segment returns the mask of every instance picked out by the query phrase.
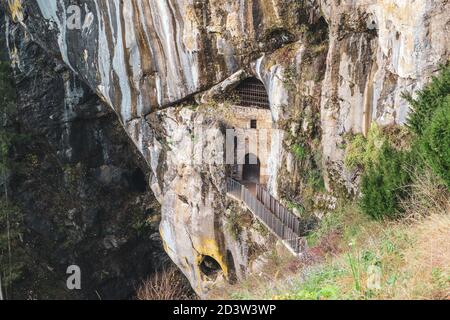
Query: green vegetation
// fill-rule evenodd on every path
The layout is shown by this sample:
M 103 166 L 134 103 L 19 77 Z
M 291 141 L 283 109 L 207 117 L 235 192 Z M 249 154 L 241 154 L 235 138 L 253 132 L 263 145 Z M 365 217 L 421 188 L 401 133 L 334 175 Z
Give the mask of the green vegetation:
M 306 159 L 307 155 L 306 150 L 303 146 L 298 144 L 294 144 L 292 147 L 292 151 L 295 156 L 300 160 L 302 160 Z
M 311 187 L 314 192 L 324 192 L 326 191 L 325 184 L 322 171 L 318 168 L 313 168 L 307 172 L 307 185 Z
M 407 153 L 396 150 L 386 142 L 382 146 L 376 161 L 369 162 L 368 166 L 362 178 L 362 182 L 361 186 L 362 196 L 360 203 L 362 210 L 373 218 L 377 219 L 381 219 L 385 217 L 395 217 L 399 210 L 400 201 L 407 195 L 407 186 L 410 181 L 409 173 L 403 168 L 407 160 Z
M 448 104 L 450 95 L 450 64 L 444 67 L 443 66 L 441 73 L 436 77 L 434 77 L 429 85 L 417 94 L 417 98 L 413 98 L 410 94 L 404 94 L 404 98 L 410 103 L 412 111 L 408 121 L 408 126 L 413 132 L 419 136 L 422 136 L 429 126 L 432 119 L 437 110 Z
M 337 277 L 345 271 L 335 266 L 330 266 L 325 268 L 318 268 L 309 270 L 309 276 L 306 277 L 305 281 L 296 281 L 294 282 L 290 293 L 274 295 L 273 298 L 277 300 L 337 300 L 341 294 L 339 289 L 336 285 L 332 283 L 332 279 Z
M 408 186 L 412 181 L 411 173 L 429 168 L 441 178 L 446 186 L 450 188 L 450 67 L 446 66 L 442 71 L 428 86 L 418 93 L 417 99 L 413 99 L 411 95 L 404 95 L 411 105 L 412 111 L 408 124 L 410 132 L 406 134 L 412 137 L 409 148 L 405 148 L 403 139 L 408 141 L 403 133 L 398 131 L 393 134 L 389 134 L 389 128 L 382 129 L 373 124 L 366 139 L 363 135 L 356 135 L 351 141 L 347 148 L 347 155 L 345 161 L 346 167 L 350 169 L 359 169 L 363 171 L 361 187 L 362 196 L 360 203 L 363 212 L 376 219 L 397 217 L 401 213 L 400 203 L 408 197 Z
M 434 172 L 443 179 L 448 188 L 450 188 L 450 94 L 440 108 L 435 113 L 429 124 L 426 128 L 419 142 L 420 153 L 423 154 L 425 162 L 429 165 Z
M 423 163 L 431 168 L 435 174 L 442 178 L 447 187 L 450 188 L 450 64 L 443 67 L 439 75 L 434 77 L 429 85 L 417 94 L 417 98 L 413 98 L 411 95 L 405 94 L 404 97 L 409 101 L 412 111 L 408 122 L 408 126 L 415 135 L 415 140 L 413 145 L 416 159 L 415 160 Z
M 406 169 L 408 162 L 408 151 L 397 150 L 388 135 L 378 125 L 373 124 L 366 138 L 362 135 L 358 135 L 354 136 L 347 148 L 347 152 L 345 160 L 346 167 L 350 169 L 358 169 L 363 171 L 361 186 L 362 196 L 360 202 L 360 206 L 365 213 L 376 219 L 381 219 L 385 217 L 395 217 L 399 211 L 399 205 L 402 199 L 406 196 L 408 191 L 406 187 L 410 181 L 410 176 Z
M 346 168 L 353 169 L 359 168 L 364 170 L 372 163 L 378 162 L 378 158 L 380 154 L 380 150 L 387 140 L 381 129 L 377 124 L 373 123 L 366 138 L 362 134 L 358 134 L 353 137 L 347 149 L 345 161 Z

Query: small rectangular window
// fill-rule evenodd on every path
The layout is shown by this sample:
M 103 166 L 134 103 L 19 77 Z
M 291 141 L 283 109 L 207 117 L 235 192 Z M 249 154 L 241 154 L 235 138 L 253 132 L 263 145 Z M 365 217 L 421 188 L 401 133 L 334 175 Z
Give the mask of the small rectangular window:
M 250 127 L 252 129 L 257 129 L 257 120 L 251 120 Z

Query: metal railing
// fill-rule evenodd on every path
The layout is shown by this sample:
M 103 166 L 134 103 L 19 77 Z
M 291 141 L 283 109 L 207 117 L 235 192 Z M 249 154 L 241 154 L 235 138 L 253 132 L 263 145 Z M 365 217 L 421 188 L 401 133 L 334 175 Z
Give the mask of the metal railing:
M 233 179 L 228 179 L 227 182 L 227 193 L 240 200 L 242 200 L 242 185 L 237 181 Z
M 297 234 L 301 234 L 303 231 L 301 222 L 299 218 L 294 214 L 287 209 L 276 199 L 261 185 L 257 184 L 256 188 L 257 192 L 257 199 L 263 203 L 268 209 L 282 221 L 284 225 L 288 226 L 291 229 Z
M 229 178 L 227 181 L 227 193 L 236 199 L 244 202 L 247 207 L 257 218 L 264 223 L 269 230 L 282 240 L 284 244 L 296 254 L 300 254 L 304 249 L 304 240 L 301 234 L 301 229 L 300 220 L 293 214 L 284 207 L 261 186 L 257 184 L 257 192 L 256 196 L 248 189 L 236 180 Z

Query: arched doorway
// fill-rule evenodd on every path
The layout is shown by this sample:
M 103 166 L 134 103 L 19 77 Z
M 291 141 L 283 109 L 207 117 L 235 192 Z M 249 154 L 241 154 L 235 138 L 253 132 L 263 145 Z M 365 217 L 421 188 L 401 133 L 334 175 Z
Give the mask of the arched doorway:
M 260 160 L 257 157 L 256 155 L 250 153 L 245 156 L 245 163 L 243 167 L 242 179 L 244 182 L 260 184 L 261 166 Z

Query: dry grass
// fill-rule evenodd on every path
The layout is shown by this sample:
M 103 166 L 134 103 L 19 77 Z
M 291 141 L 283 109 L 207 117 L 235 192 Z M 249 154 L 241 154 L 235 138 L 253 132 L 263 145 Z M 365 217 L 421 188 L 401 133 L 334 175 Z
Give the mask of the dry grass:
M 191 300 L 196 299 L 196 297 L 186 278 L 180 273 L 180 271 L 174 268 L 169 268 L 155 273 L 152 277 L 145 281 L 142 284 L 137 291 L 137 300 Z
M 346 253 L 359 257 L 358 267 L 361 271 L 357 279 L 349 271 L 349 260 L 344 256 L 336 257 L 332 263 L 337 264 L 344 272 L 338 277 L 333 280 L 335 286 L 339 288 L 344 298 L 353 299 L 393 299 L 397 300 L 414 299 L 448 299 L 450 291 L 450 213 L 433 213 L 414 222 L 390 224 L 385 224 L 385 230 L 379 234 L 379 238 L 369 237 L 364 245 L 355 247 L 353 253 Z M 368 275 L 368 267 L 375 264 L 380 266 L 382 274 L 381 281 L 381 288 L 376 290 L 369 289 L 367 285 Z M 354 289 L 356 280 L 361 284 L 359 291 Z
M 250 299 L 255 296 L 266 296 L 271 294 L 277 287 L 281 280 L 286 278 L 287 276 L 296 274 L 301 268 L 303 266 L 302 262 L 295 258 L 281 245 L 276 245 L 273 249 L 267 252 L 262 259 L 266 261 L 260 269 L 253 274 L 248 275 L 246 279 L 240 279 L 237 285 L 232 285 L 227 283 L 214 289 L 208 294 L 208 298 L 212 300 L 231 299 Z
M 397 287 L 392 297 L 398 299 L 450 299 L 450 195 L 448 191 L 433 174 L 429 171 L 415 177 L 410 198 L 403 205 L 408 216 L 408 220 L 412 224 L 407 227 L 405 232 L 413 242 L 402 251 L 403 259 L 403 264 L 399 269 L 405 276 L 403 280 Z
M 421 218 L 434 214 L 444 214 L 449 212 L 449 192 L 440 179 L 433 174 L 430 168 L 419 174 L 416 172 L 412 171 L 411 175 L 413 176 L 413 183 L 410 187 L 411 189 L 409 197 L 402 204 L 408 218 L 412 219 L 413 222 Z
M 403 252 L 404 260 L 400 272 L 406 275 L 403 280 L 394 291 L 392 298 L 399 299 L 450 299 L 450 214 L 435 214 L 425 219 L 409 230 L 410 235 L 415 237 L 415 243 Z

